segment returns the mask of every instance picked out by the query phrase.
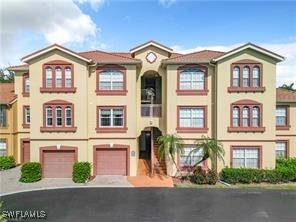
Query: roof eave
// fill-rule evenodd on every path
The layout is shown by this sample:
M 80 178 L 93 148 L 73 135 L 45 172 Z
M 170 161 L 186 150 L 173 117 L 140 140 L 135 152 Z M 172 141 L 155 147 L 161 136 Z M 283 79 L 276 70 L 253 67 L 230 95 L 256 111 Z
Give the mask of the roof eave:
M 99 60 L 94 60 L 94 62 L 96 62 L 98 64 L 119 64 L 134 65 L 138 65 L 142 64 L 142 61 L 132 61 L 116 60 L 103 60 L 105 61 Z
M 209 60 L 197 60 L 193 61 L 162 61 L 162 64 L 166 65 L 173 64 L 191 64 L 204 63 L 208 63 L 211 61 Z
M 8 67 L 7 69 L 10 71 L 27 71 L 30 69 L 27 67 L 22 68 L 14 67 Z

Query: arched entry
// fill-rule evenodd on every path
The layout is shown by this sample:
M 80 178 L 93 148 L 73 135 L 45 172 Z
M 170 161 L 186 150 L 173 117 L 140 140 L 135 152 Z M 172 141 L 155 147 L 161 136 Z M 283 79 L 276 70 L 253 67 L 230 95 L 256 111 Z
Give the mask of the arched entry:
M 151 174 L 149 175 L 156 173 L 166 174 L 166 167 L 165 162 L 164 160 L 160 161 L 158 157 L 158 149 L 157 138 L 162 134 L 160 130 L 158 128 L 154 127 L 146 127 L 142 132 L 141 130 L 141 134 L 139 138 L 139 160 L 138 171 L 138 175 L 147 174 Z

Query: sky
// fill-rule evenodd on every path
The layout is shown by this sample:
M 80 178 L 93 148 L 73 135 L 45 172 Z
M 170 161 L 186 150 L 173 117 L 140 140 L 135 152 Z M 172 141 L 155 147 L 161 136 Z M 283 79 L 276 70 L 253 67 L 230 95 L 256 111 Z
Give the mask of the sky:
M 285 61 L 278 64 L 277 69 L 277 85 L 294 82 L 296 86 L 296 1 L 268 1 L 264 0 L 258 1 L 253 0 L 245 1 L 240 0 L 234 1 L 176 0 L 53 0 L 0 0 L 0 19 L 1 45 L 0 66 L 21 64 L 20 58 L 34 51 L 52 44 L 57 43 L 76 51 L 83 51 L 96 49 L 108 51 L 128 51 L 139 44 L 153 40 L 172 48 L 177 52 L 186 53 L 207 49 L 227 51 L 248 42 L 252 42 L 273 51 L 286 57 Z

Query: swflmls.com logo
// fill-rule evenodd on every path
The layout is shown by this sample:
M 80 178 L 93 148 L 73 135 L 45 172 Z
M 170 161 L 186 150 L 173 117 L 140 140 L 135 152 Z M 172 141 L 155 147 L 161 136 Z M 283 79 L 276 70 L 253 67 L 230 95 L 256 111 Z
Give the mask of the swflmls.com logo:
M 20 211 L 16 210 L 18 211 L 2 211 L 2 216 L 7 219 L 46 219 L 47 217 L 47 215 L 45 211 Z

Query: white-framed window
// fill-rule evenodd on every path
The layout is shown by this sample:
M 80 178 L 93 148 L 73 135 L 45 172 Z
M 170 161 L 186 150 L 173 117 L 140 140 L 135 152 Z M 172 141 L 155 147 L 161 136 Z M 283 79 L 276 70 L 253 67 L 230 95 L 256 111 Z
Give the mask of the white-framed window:
M 232 167 L 237 168 L 259 168 L 259 148 L 251 148 L 245 147 L 247 148 L 241 147 L 237 148 L 233 148 L 232 159 Z
M 252 117 L 252 126 L 255 127 L 259 127 L 260 123 L 260 111 L 259 107 L 255 106 L 254 108 L 253 106 Z
M 52 84 L 53 80 L 52 82 L 53 75 L 52 68 L 50 67 L 46 67 L 45 71 L 46 73 L 46 86 L 47 88 L 51 88 L 52 86 Z
M 30 107 L 25 107 L 25 124 L 30 124 Z
M 105 70 L 107 71 L 100 72 L 99 75 L 99 90 L 123 90 L 124 88 L 124 79 L 123 74 L 121 71 L 115 70 Z
M 260 83 L 260 70 L 258 66 L 255 66 L 253 69 L 253 74 L 252 72 L 253 77 L 252 75 L 253 81 L 253 87 L 259 87 Z
M 278 106 L 277 108 L 276 106 L 276 125 L 279 126 L 286 126 L 287 124 L 287 107 L 282 106 Z
M 72 87 L 72 72 L 71 68 L 67 66 L 65 69 L 65 87 L 67 88 Z
M 7 154 L 7 144 L 5 139 L 0 139 L 0 156 L 6 156 Z
M 65 110 L 65 126 L 72 126 L 72 111 L 71 107 L 66 107 Z
M 190 152 L 195 148 L 191 146 L 186 146 L 185 144 L 184 149 L 184 153 L 180 153 L 179 156 L 179 162 L 180 166 L 192 166 L 194 165 L 203 158 L 203 151 L 204 150 L 200 149 L 196 152 Z M 203 162 L 199 164 L 199 166 L 203 166 L 204 164 Z M 189 155 L 190 153 L 190 157 Z
M 243 69 L 243 87 L 249 87 L 250 85 L 250 68 L 247 66 L 246 65 Z
M 183 128 L 204 128 L 205 126 L 205 109 L 203 108 L 180 108 L 179 115 L 179 119 L 180 127 Z
M 283 158 L 287 158 L 287 142 L 283 141 L 280 141 L 276 142 L 276 158 L 278 159 Z
M 28 93 L 30 92 L 30 81 L 29 77 L 26 77 L 25 80 L 25 92 Z
M 57 88 L 61 88 L 62 86 L 62 69 L 60 67 L 56 67 L 55 70 L 55 84 Z
M 232 86 L 237 87 L 239 87 L 240 83 L 240 68 L 237 66 L 236 65 L 233 69 L 232 84 Z
M 181 72 L 180 75 L 180 84 L 179 88 L 182 90 L 201 90 L 205 89 L 205 72 L 197 68 L 193 68 L 191 69 L 187 69 Z
M 46 107 L 46 126 L 49 127 L 53 126 L 53 112 L 51 107 Z
M 249 107 L 243 107 L 243 120 L 242 118 L 243 122 L 243 127 L 248 127 L 249 125 Z
M 238 107 L 233 107 L 232 116 L 232 121 L 233 127 L 238 127 L 240 124 L 240 108 Z
M 63 120 L 62 115 L 62 108 L 60 107 L 56 107 L 56 114 L 55 112 L 56 116 L 56 126 L 62 126 L 63 122 L 62 124 L 63 121 L 62 118 Z
M 6 127 L 7 125 L 7 106 L 3 104 L 1 104 L 0 107 L 0 127 Z
M 99 119 L 100 127 L 123 127 L 124 125 L 124 109 L 122 108 L 101 108 L 99 111 Z

